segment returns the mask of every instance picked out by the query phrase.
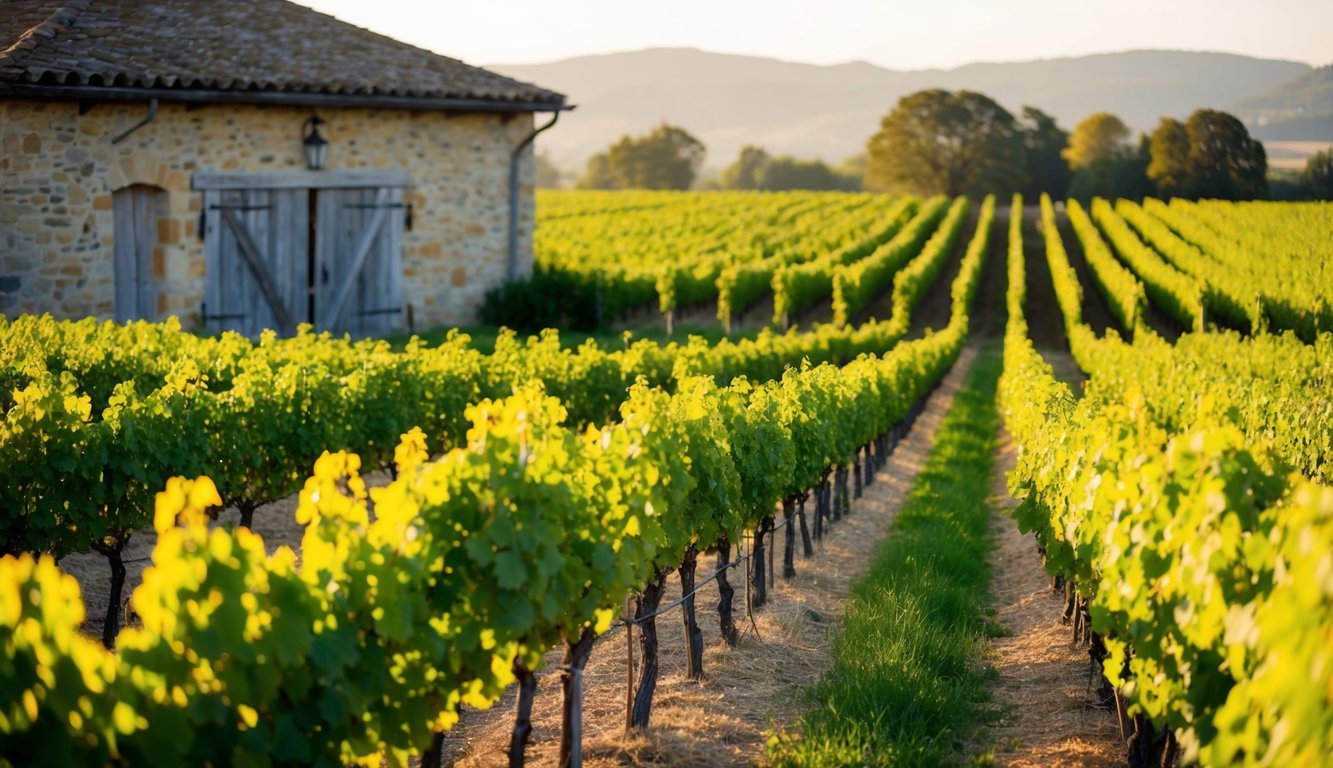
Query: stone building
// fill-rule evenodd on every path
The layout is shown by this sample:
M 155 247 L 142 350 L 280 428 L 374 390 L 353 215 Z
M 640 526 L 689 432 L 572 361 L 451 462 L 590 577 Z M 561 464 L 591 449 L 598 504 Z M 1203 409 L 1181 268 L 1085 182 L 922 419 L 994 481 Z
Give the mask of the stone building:
M 234 329 L 253 335 L 266 326 L 290 333 L 297 323 L 356 334 L 469 322 L 490 286 L 531 271 L 534 209 L 532 142 L 568 106 L 562 95 L 393 40 L 283 0 L 5 0 L 0 6 L 0 311 L 12 318 L 20 313 L 158 319 L 177 314 L 187 326 L 208 331 Z M 538 129 L 536 113 L 551 112 Z

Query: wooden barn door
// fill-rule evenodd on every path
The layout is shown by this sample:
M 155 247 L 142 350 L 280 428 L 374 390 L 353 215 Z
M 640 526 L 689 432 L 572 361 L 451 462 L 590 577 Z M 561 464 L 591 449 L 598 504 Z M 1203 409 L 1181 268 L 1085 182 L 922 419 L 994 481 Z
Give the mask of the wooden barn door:
M 114 315 L 117 322 L 125 322 L 138 319 L 153 319 L 156 315 L 154 286 L 152 280 L 154 255 L 158 248 L 157 227 L 157 207 L 164 190 L 146 185 L 133 185 L 114 191 L 112 195 L 114 228 L 113 264 L 114 282 Z
M 234 330 L 252 338 L 268 327 L 285 336 L 294 334 L 297 323 L 307 321 L 309 225 L 308 189 L 226 189 L 205 191 L 205 249 L 206 269 L 204 319 L 208 331 Z
M 402 276 L 403 189 L 399 187 L 323 189 L 317 191 L 314 301 L 316 328 L 358 336 L 386 333 L 400 327 L 403 309 Z
M 404 190 L 412 181 L 405 169 L 346 169 L 321 171 L 239 172 L 197 171 L 192 185 L 204 195 L 205 284 L 204 321 L 208 331 L 235 330 L 253 338 L 268 327 L 285 336 L 294 334 L 298 323 L 309 322 L 317 329 L 362 336 L 393 331 L 402 326 L 402 236 L 405 224 Z

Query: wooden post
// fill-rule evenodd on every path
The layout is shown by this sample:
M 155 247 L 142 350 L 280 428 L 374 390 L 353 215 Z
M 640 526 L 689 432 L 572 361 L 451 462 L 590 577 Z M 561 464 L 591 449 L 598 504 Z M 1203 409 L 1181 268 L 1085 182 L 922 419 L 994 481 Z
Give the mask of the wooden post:
M 784 566 L 783 571 L 784 579 L 792 579 L 796 574 L 794 564 L 795 542 L 796 536 L 795 503 L 793 498 L 784 498 L 782 504 L 784 521 L 786 528 L 784 540 Z
M 698 557 L 697 548 L 692 545 L 687 548 L 678 571 L 680 578 L 683 602 L 682 611 L 687 653 L 686 675 L 688 679 L 696 680 L 704 678 L 703 663 L 703 642 L 702 633 L 697 621 L 695 596 L 693 596 Z
M 561 739 L 559 747 L 558 764 L 561 768 L 582 768 L 582 745 L 583 725 L 582 718 L 583 696 L 583 671 L 592 648 L 595 636 L 591 627 L 585 627 L 576 642 L 566 641 L 565 657 L 561 672 L 563 694 Z

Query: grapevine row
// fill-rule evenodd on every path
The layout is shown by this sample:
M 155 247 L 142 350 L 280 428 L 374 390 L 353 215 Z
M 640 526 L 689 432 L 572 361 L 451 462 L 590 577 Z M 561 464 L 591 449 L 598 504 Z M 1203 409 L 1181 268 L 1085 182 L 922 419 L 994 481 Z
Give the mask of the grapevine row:
M 1232 327 L 1251 333 L 1260 333 L 1266 326 L 1262 304 L 1254 287 L 1239 274 L 1220 265 L 1205 255 L 1195 246 L 1180 237 L 1158 218 L 1150 214 L 1150 210 L 1161 201 L 1146 200 L 1142 206 L 1132 201 L 1121 199 L 1115 202 L 1116 212 L 1128 222 L 1151 247 L 1183 272 L 1199 280 L 1204 287 L 1204 302 L 1209 312 Z
M 933 224 L 929 211 L 935 201 L 928 201 L 914 220 L 908 221 L 918 210 L 918 201 L 913 198 L 906 198 L 885 214 L 883 222 L 866 238 L 849 246 L 816 258 L 768 268 L 769 284 L 774 297 L 773 322 L 780 327 L 787 328 L 796 314 L 820 300 L 832 294 L 833 275 L 839 267 L 869 257 L 881 248 L 889 248 L 898 233 L 907 229 L 916 229 Z M 765 265 L 755 264 L 761 271 Z
M 257 346 L 234 334 L 204 340 L 181 332 L 176 325 L 73 323 L 31 317 L 0 325 L 9 359 L 0 371 L 6 377 L 4 439 L 0 441 L 0 465 L 10 468 L 0 486 L 4 550 L 64 553 L 99 545 L 113 558 L 132 530 L 143 526 L 150 493 L 172 475 L 212 474 L 227 504 L 239 506 L 247 523 L 254 508 L 297 491 L 302 473 L 326 447 L 354 450 L 372 466 L 389 466 L 397 436 L 416 424 L 451 447 L 463 443 L 465 404 L 510 393 L 514 381 L 539 380 L 568 406 L 575 424 L 602 422 L 616 412 L 629 385 L 641 376 L 659 387 L 672 384 L 675 375 L 712 375 L 725 383 L 742 376 L 760 382 L 780 377 L 787 366 L 801 360 L 838 363 L 896 344 L 907 327 L 872 322 L 854 330 L 823 326 L 808 334 L 762 334 L 757 338 L 710 347 L 696 340 L 684 345 L 640 341 L 619 350 L 604 351 L 589 342 L 576 350 L 563 349 L 554 331 L 523 341 L 505 332 L 490 355 L 479 354 L 464 335 L 453 335 L 434 349 L 411 343 L 401 354 L 376 341 L 347 342 L 303 331 L 291 340 L 265 336 Z M 32 455 L 50 456 L 49 462 L 30 462 Z
M 961 350 L 989 232 L 979 229 L 953 288 L 953 317 L 945 330 L 840 368 L 824 365 L 791 370 L 780 381 L 719 387 L 702 377 L 683 380 L 674 394 L 636 385 L 615 424 L 579 431 L 563 427 L 564 408 L 538 386 L 521 387 L 510 398 L 469 406 L 466 445 L 430 462 L 421 430 L 410 431 L 394 452 L 399 477 L 387 487 L 367 492 L 354 454 L 324 454 L 302 492 L 298 518 L 308 525 L 299 565 L 289 549 L 265 558 L 261 540 L 246 530 L 208 529 L 205 510 L 222 502 L 210 480 L 172 481 L 156 501 L 154 564 L 131 600 L 144 625 L 126 630 L 115 655 L 76 634 L 82 610 L 76 585 L 47 558 L 1 558 L 0 649 L 11 683 L 0 690 L 0 750 L 20 761 L 48 749 L 67 750 L 72 762 L 155 764 L 261 762 L 274 764 L 403 763 L 451 725 L 460 702 L 486 707 L 512 680 L 534 669 L 551 642 L 566 647 L 565 694 L 577 702 L 580 671 L 596 634 L 607 629 L 626 591 L 637 588 L 642 600 L 669 570 L 770 517 L 778 500 L 800 494 L 834 466 L 848 464 L 929 390 Z M 567 722 L 562 753 L 577 755 L 577 728 Z
M 1082 323 L 1083 287 L 1077 273 L 1071 265 L 1058 228 L 1054 207 L 1049 196 L 1044 193 L 1040 199 L 1041 227 L 1047 260 L 1058 305 L 1065 320 L 1066 335 L 1072 333 L 1074 326 Z M 1019 263 L 1018 269 L 1022 270 L 1022 262 Z M 1010 306 L 1011 318 L 1014 312 Z
M 1202 290 L 1197 280 L 1178 271 L 1164 260 L 1156 251 L 1145 245 L 1105 199 L 1095 198 L 1091 205 L 1092 217 L 1121 258 L 1138 277 L 1154 304 L 1170 315 L 1185 329 L 1200 331 L 1204 330 L 1204 310 Z
M 935 228 L 938 221 L 946 215 L 947 198 L 937 197 L 927 201 L 916 218 L 889 243 L 862 260 L 835 268 L 832 275 L 834 323 L 839 326 L 850 322 L 875 296 L 892 283 L 894 276 L 908 261 Z M 968 206 L 966 198 L 959 197 L 947 210 L 948 222 L 940 227 L 944 230 L 960 227 Z
M 1145 348 L 1165 345 L 1150 334 L 1094 374 L 1082 398 L 1076 399 L 1032 346 L 1022 314 L 1021 241 L 1013 237 L 1010 248 L 1009 324 L 1006 331 L 1001 410 L 1022 451 L 1010 488 L 1023 502 L 1014 513 L 1022 529 L 1036 533 L 1051 573 L 1069 579 L 1085 603 L 1092 630 L 1101 635 L 1109 654 L 1102 667 L 1122 698 L 1133 763 L 1176 756 L 1205 765 L 1314 765 L 1333 750 L 1333 711 L 1318 681 L 1333 660 L 1333 650 L 1320 640 L 1333 620 L 1333 591 L 1313 573 L 1328 564 L 1333 545 L 1333 490 L 1291 471 L 1276 450 L 1238 428 L 1231 403 L 1202 396 Z M 1276 374 L 1277 353 L 1265 363 L 1244 363 L 1235 336 L 1217 336 L 1202 342 L 1209 355 L 1229 357 L 1235 366 L 1253 366 L 1253 382 L 1272 381 L 1257 368 Z M 1104 344 L 1085 358 L 1093 361 L 1123 341 L 1098 342 L 1087 327 L 1076 323 L 1072 345 Z M 1172 391 L 1182 406 L 1166 419 L 1157 404 Z M 1106 372 L 1135 364 L 1140 372 L 1131 384 Z M 1145 392 L 1142 386 L 1159 378 L 1160 388 Z M 1183 353 L 1197 363 L 1202 351 Z
M 1117 261 L 1099 234 L 1096 227 L 1077 201 L 1072 199 L 1065 202 L 1069 221 L 1079 240 L 1091 273 L 1122 329 L 1131 334 L 1137 333 L 1146 309 L 1146 299 L 1143 286 L 1132 273 Z
M 1333 329 L 1333 244 L 1333 208 L 1326 203 L 1237 203 L 1221 201 L 1192 202 L 1173 199 L 1169 205 L 1155 200 L 1147 200 L 1144 208 L 1218 263 L 1207 279 L 1225 280 L 1239 278 L 1259 296 L 1265 317 L 1264 325 L 1275 330 L 1293 330 L 1309 343 L 1319 334 Z

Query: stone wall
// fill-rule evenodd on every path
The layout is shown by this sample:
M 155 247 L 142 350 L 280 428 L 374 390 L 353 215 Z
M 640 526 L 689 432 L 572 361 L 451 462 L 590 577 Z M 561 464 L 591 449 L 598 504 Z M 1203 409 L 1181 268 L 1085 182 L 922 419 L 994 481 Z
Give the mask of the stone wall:
M 188 327 L 198 327 L 204 292 L 204 247 L 197 230 L 203 194 L 190 188 L 195 170 L 258 171 L 304 168 L 300 129 L 312 109 L 274 106 L 222 105 L 187 108 L 184 104 L 162 103 L 155 118 L 117 145 L 111 140 L 147 115 L 147 103 L 100 103 L 81 116 L 77 102 L 0 101 L 0 310 L 7 316 L 49 312 L 59 317 L 112 316 L 114 300 L 112 192 L 132 184 L 148 184 L 165 190 L 152 269 L 159 319 L 177 314 Z M 533 115 L 459 114 L 419 111 L 321 108 L 322 134 L 330 141 L 327 168 L 406 168 L 413 178 L 405 199 L 413 205 L 413 230 L 403 234 L 404 300 L 414 307 L 417 328 L 472 322 L 486 290 L 505 279 L 507 268 L 509 158 L 513 148 L 534 128 Z M 534 205 L 532 148 L 528 148 L 521 163 L 520 270 L 531 270 Z

